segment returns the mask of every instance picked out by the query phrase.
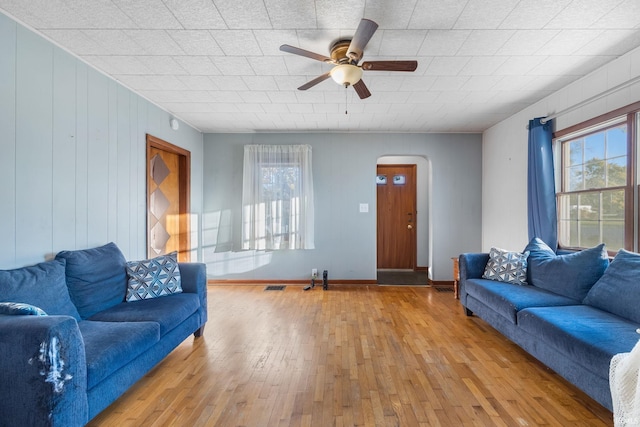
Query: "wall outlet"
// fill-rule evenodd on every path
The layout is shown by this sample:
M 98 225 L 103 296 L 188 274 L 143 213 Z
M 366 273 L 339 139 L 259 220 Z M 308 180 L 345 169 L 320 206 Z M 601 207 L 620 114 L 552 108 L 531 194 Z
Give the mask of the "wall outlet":
M 317 269 L 315 268 L 314 267 L 311 271 L 312 278 L 313 277 L 317 277 Z

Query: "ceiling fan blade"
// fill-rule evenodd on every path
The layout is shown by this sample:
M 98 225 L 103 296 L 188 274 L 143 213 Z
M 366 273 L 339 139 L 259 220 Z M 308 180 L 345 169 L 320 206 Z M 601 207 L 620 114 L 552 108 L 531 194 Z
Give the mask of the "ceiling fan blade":
M 319 61 L 332 63 L 334 62 L 332 58 L 319 54 L 286 44 L 280 45 L 280 50 L 284 52 L 290 53 L 306 57 Z
M 330 76 L 330 72 L 321 75 L 303 85 L 299 87 L 298 86 L 298 90 L 306 90 L 316 85 L 329 78 Z
M 417 61 L 369 61 L 362 63 L 362 69 L 366 70 L 381 71 L 409 71 L 411 72 L 416 70 L 418 64 Z
M 367 44 L 377 29 L 378 28 L 378 24 L 371 20 L 363 18 L 360 23 L 352 39 L 346 54 L 351 60 L 359 61 L 362 57 L 364 49 Z
M 361 100 L 369 97 L 372 95 L 365 84 L 362 79 L 353 85 L 353 87 L 357 93 Z

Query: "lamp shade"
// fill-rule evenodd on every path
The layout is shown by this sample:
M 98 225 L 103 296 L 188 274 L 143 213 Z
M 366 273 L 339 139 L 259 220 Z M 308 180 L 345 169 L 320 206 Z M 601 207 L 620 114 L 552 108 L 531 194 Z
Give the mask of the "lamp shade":
M 358 82 L 361 78 L 363 73 L 361 68 L 354 65 L 348 64 L 341 64 L 334 67 L 330 72 L 332 79 L 337 83 L 344 86 L 352 85 Z

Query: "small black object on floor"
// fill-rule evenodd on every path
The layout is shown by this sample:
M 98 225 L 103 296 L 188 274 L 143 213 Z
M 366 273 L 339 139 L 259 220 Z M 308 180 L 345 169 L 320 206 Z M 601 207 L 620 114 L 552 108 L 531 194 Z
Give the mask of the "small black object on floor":
M 434 289 L 438 292 L 454 292 L 454 290 L 452 286 L 435 286 Z
M 287 287 L 283 285 L 268 285 L 270 286 L 266 286 L 264 290 L 267 291 L 282 291 Z

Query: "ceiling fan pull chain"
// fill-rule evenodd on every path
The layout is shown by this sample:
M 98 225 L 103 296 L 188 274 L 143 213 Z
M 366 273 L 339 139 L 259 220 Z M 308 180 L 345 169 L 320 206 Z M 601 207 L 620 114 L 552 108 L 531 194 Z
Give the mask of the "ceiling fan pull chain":
M 345 85 L 345 115 L 349 114 L 348 113 L 348 104 L 347 106 L 348 100 L 347 85 Z

